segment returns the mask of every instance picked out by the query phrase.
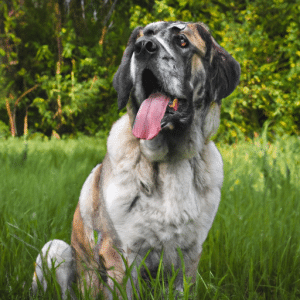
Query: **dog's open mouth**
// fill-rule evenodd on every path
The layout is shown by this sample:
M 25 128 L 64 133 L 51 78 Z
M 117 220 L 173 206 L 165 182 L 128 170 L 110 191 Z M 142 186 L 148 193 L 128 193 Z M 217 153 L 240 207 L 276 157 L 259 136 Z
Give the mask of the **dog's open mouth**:
M 182 100 L 164 90 L 163 86 L 162 85 L 158 79 L 151 70 L 147 69 L 145 69 L 142 74 L 142 85 L 145 92 L 146 97 L 145 99 L 149 98 L 150 95 L 156 93 L 160 93 L 165 95 L 170 99 L 168 107 L 171 107 L 174 103 L 175 98 L 179 101 L 181 101 Z M 168 110 L 168 112 L 172 113 L 172 110 Z
M 162 129 L 167 128 L 172 130 L 173 126 L 171 122 L 166 122 L 162 121 L 163 117 L 167 114 L 175 114 L 178 109 L 179 105 L 180 99 L 177 98 L 164 91 L 163 87 L 160 83 L 158 79 L 151 70 L 145 69 L 142 74 L 142 85 L 145 93 L 146 99 L 142 103 L 137 114 L 133 128 L 133 134 L 138 138 L 149 140 L 155 138 Z

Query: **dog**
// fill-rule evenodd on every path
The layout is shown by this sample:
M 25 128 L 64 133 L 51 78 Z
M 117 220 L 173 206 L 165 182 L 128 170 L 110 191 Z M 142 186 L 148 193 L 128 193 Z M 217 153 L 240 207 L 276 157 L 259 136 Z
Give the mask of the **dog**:
M 218 45 L 210 33 L 207 26 L 202 23 L 170 22 L 154 22 L 143 28 L 139 27 L 132 32 L 120 65 L 114 77 L 113 84 L 118 94 L 118 106 L 120 110 L 127 105 L 127 113 L 112 126 L 107 142 L 107 153 L 102 163 L 95 167 L 83 186 L 73 222 L 72 245 L 75 251 L 77 269 L 82 287 L 84 281 L 93 286 L 97 295 L 100 284 L 94 270 L 98 270 L 106 280 L 113 278 L 121 284 L 125 272 L 120 253 L 124 254 L 129 265 L 134 264 L 138 265 L 151 248 L 145 262 L 151 274 L 156 275 L 162 249 L 165 271 L 182 267 L 177 248 L 181 249 L 184 259 L 186 275 L 195 279 L 203 244 L 212 225 L 219 204 L 223 177 L 222 158 L 210 137 L 215 134 L 219 126 L 221 100 L 231 94 L 239 82 L 240 72 L 240 65 L 231 55 Z M 175 284 L 177 290 L 183 290 L 182 272 Z M 95 242 L 93 231 L 97 232 L 98 238 Z
M 203 244 L 211 227 L 219 205 L 223 178 L 223 165 L 221 156 L 215 145 L 210 139 L 219 128 L 221 100 L 231 94 L 238 85 L 241 71 L 239 63 L 215 41 L 206 25 L 202 23 L 172 22 L 161 21 L 134 29 L 130 37 L 119 67 L 113 79 L 113 85 L 118 95 L 118 106 L 120 110 L 127 106 L 127 113 L 112 126 L 107 142 L 107 153 L 102 163 L 96 166 L 88 177 L 83 186 L 73 220 L 71 243 L 74 253 L 78 286 L 83 290 L 86 286 L 90 286 L 95 297 L 102 289 L 107 299 L 113 298 L 108 287 L 114 288 L 114 281 L 122 285 L 125 274 L 125 262 L 132 267 L 133 283 L 137 281 L 138 266 L 147 253 L 145 261 L 147 272 L 141 268 L 142 277 L 155 276 L 159 266 L 162 250 L 164 270 L 169 273 L 173 268 L 180 271 L 175 281 L 175 288 L 179 291 L 183 291 L 183 280 L 182 265 L 178 248 L 182 252 L 186 275 L 195 281 Z M 126 289 L 128 298 L 133 298 L 131 289 L 128 285 Z

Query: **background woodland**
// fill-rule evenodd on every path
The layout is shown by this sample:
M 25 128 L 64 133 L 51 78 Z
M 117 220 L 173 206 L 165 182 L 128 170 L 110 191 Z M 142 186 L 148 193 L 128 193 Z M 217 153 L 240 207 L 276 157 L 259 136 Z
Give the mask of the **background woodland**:
M 222 120 L 217 140 L 228 142 L 234 142 L 241 139 L 250 139 L 265 130 L 270 137 L 286 134 L 299 135 L 300 131 L 300 0 L 242 0 L 238 1 L 216 0 L 193 1 L 189 0 L 53 0 L 5 0 L 0 2 L 0 139 L 11 136 L 42 137 L 77 137 L 82 135 L 99 136 L 105 135 L 113 123 L 124 111 L 119 112 L 117 108 L 116 93 L 112 86 L 113 76 L 117 69 L 131 32 L 137 25 L 145 25 L 156 20 L 175 21 L 202 21 L 209 26 L 218 43 L 234 56 L 241 63 L 242 73 L 240 84 L 234 93 L 222 102 Z

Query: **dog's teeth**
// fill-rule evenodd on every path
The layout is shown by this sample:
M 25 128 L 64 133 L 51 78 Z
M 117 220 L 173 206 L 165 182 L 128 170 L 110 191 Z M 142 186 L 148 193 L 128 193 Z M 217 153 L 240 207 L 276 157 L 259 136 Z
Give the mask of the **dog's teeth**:
M 163 125 L 163 129 L 167 129 L 172 130 L 174 129 L 174 127 L 173 123 L 170 122 L 168 123 L 164 126 Z

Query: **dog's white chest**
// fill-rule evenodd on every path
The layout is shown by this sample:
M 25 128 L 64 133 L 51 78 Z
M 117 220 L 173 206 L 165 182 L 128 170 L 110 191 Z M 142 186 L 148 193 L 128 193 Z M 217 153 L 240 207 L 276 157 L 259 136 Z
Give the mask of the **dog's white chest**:
M 151 195 L 148 195 L 142 191 L 143 187 L 139 181 L 138 176 L 132 173 L 126 175 L 122 174 L 118 175 L 108 186 L 106 193 L 106 201 L 108 212 L 111 218 L 121 240 L 125 251 L 127 248 L 131 249 L 135 248 L 136 243 L 144 243 L 143 247 L 153 248 L 170 247 L 184 247 L 198 238 L 200 225 L 199 220 L 201 209 L 201 198 L 194 185 L 192 168 L 187 160 L 171 166 L 166 164 L 161 164 L 160 169 L 160 176 L 158 185 Z
M 222 185 L 223 175 L 221 157 L 213 142 L 206 144 L 201 151 L 201 155 L 196 153 L 194 158 L 158 163 L 156 170 L 147 158 L 142 157 L 139 141 L 134 138 L 131 133 L 131 127 L 128 118 L 125 114 L 113 127 L 108 143 L 108 155 L 111 166 L 111 172 L 104 182 L 103 194 L 106 208 L 115 229 L 122 243 L 123 250 L 127 252 L 140 253 L 141 256 L 146 254 L 150 248 L 158 250 L 165 249 L 164 253 L 174 253 L 178 247 L 182 249 L 192 249 L 195 255 L 200 253 L 203 242 L 206 238 L 215 216 L 220 200 L 220 189 Z M 124 153 L 120 149 L 128 149 Z M 153 178 L 154 171 L 156 174 Z

